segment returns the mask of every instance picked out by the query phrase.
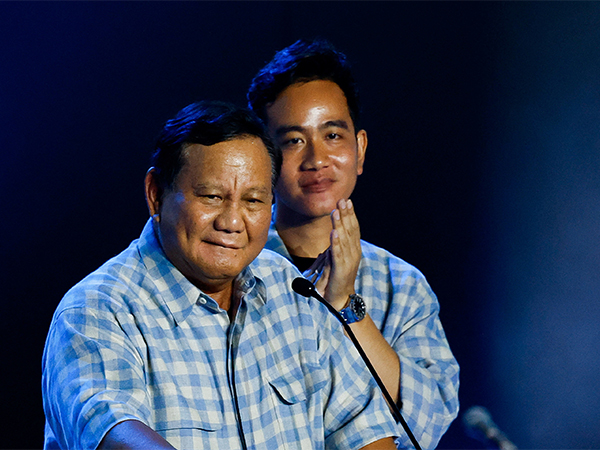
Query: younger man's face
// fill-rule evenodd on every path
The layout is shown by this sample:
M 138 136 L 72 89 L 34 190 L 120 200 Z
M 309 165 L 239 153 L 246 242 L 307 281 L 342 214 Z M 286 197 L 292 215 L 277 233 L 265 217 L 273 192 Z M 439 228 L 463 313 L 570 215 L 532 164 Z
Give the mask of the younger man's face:
M 357 176 L 362 173 L 367 141 L 366 133 L 363 129 L 356 134 L 345 96 L 337 84 L 326 79 L 291 85 L 280 94 L 274 102 L 267 107 L 267 123 L 269 132 L 274 142 L 282 149 L 283 159 L 281 174 L 275 190 L 279 209 L 283 208 L 302 219 L 312 219 L 328 215 L 335 209 L 338 200 L 349 198 L 356 184 Z

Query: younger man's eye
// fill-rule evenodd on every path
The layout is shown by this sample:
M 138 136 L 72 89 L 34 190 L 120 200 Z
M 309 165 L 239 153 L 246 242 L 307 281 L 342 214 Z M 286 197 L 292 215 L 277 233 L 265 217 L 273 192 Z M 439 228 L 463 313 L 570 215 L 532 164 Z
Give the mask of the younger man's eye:
M 283 142 L 284 147 L 285 146 L 288 145 L 296 145 L 300 143 L 301 142 L 300 138 L 291 138 Z

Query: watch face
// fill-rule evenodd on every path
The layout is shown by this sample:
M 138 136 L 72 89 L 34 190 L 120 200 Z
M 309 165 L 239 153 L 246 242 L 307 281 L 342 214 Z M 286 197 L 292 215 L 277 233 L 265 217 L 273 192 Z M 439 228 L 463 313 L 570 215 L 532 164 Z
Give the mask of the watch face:
M 358 319 L 358 320 L 362 320 L 366 314 L 366 310 L 365 305 L 363 300 L 361 296 L 354 294 L 352 298 L 350 305 L 352 309 L 352 310 Z

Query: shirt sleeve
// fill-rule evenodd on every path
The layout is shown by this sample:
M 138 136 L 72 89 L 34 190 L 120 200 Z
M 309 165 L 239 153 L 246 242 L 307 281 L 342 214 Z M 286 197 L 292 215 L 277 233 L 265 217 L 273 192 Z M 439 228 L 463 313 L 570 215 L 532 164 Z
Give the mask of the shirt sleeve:
M 104 310 L 85 307 L 68 308 L 56 314 L 51 325 L 44 352 L 42 384 L 44 407 L 47 422 L 60 448 L 96 448 L 110 428 L 123 420 L 136 419 L 148 424 L 150 412 L 144 379 L 144 364 L 139 354 L 123 331 L 120 321 L 127 320 L 126 315 L 120 315 Z
M 423 449 L 434 449 L 445 432 L 458 413 L 459 368 L 449 346 L 439 318 L 439 302 L 421 272 L 401 262 L 392 265 L 391 275 L 393 279 L 393 295 L 384 332 L 388 332 L 386 338 L 399 355 L 401 371 L 400 386 L 401 409 L 403 416 Z M 397 442 L 398 448 L 413 448 L 406 433 L 401 433 Z

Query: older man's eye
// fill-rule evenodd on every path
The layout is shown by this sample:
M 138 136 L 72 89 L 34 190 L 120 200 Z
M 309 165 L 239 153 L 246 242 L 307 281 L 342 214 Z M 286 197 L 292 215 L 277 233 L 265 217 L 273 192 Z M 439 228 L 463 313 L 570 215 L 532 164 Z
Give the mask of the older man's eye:
M 221 199 L 222 198 L 218 195 L 214 194 L 202 194 L 198 196 L 200 197 L 200 198 L 211 201 L 216 201 Z

